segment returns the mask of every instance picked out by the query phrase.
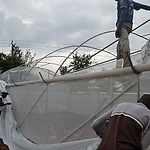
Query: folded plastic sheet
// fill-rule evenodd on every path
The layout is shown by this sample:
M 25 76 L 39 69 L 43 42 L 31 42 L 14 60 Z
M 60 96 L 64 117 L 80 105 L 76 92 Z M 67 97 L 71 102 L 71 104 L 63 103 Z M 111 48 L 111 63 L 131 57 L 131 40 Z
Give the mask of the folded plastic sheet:
M 12 150 L 95 150 L 99 144 L 100 140 L 101 139 L 96 138 L 70 142 L 65 143 L 51 144 L 34 144 L 28 140 L 24 137 L 23 136 L 17 127 L 17 123 L 15 119 L 14 118 L 12 111 L 12 106 L 10 105 L 6 106 L 5 106 L 2 112 L 0 119 L 0 137 L 7 146 L 8 144 L 9 149 Z M 6 91 L 5 88 L 6 84 L 4 83 L 6 82 L 0 81 L 0 91 Z M 7 98 L 7 101 L 11 102 L 9 95 Z

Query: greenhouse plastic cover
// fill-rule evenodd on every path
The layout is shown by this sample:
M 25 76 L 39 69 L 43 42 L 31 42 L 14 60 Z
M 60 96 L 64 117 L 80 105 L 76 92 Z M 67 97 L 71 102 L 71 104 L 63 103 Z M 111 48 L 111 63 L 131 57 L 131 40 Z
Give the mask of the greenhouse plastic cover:
M 5 144 L 8 145 L 9 149 L 12 150 L 94 150 L 99 145 L 100 139 L 95 138 L 91 139 L 76 141 L 64 143 L 56 144 L 40 144 L 38 145 L 31 142 L 24 137 L 23 137 L 21 133 L 17 127 L 17 123 L 14 118 L 11 109 L 12 111 L 12 106 L 8 106 L 10 105 L 6 106 L 5 106 L 2 112 L 0 120 L 0 138 L 2 138 Z M 0 91 L 5 91 L 5 83 L 2 81 L 0 81 Z M 9 95 L 7 98 L 7 101 L 11 102 Z
M 6 88 L 10 95 L 7 99 L 7 101 L 13 101 L 12 106 L 7 106 L 4 110 L 0 119 L 0 137 L 5 141 L 3 142 L 9 146 L 11 150 L 27 150 L 42 149 L 57 150 L 61 149 L 72 150 L 76 149 L 81 150 L 95 150 L 101 140 L 98 138 L 92 138 L 96 136 L 90 126 L 91 122 L 99 115 L 100 115 L 109 109 L 114 105 L 123 101 L 136 102 L 138 97 L 138 89 L 140 94 L 146 93 L 150 92 L 149 81 L 150 72 L 146 72 L 139 75 L 128 75 L 117 77 L 108 77 L 96 79 L 92 78 L 87 80 L 73 80 L 65 82 L 64 81 L 58 82 L 51 82 L 50 84 L 42 83 L 32 83 L 21 85 L 17 84 Z M 5 91 L 6 82 L 0 81 L 0 91 Z M 116 85 L 116 81 L 120 81 L 121 86 L 117 87 Z M 148 59 L 145 57 L 143 57 L 143 63 Z M 37 145 L 29 141 L 33 141 L 39 145 Z M 74 133 L 71 137 L 70 133 Z M 98 67 L 95 71 L 99 70 Z M 67 143 L 61 143 L 65 141 Z

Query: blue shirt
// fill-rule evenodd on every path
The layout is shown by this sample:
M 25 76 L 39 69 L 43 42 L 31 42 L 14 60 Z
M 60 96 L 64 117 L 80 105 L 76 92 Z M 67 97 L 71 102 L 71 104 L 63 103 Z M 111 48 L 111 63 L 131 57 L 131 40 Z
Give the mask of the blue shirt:
M 127 9 L 127 13 L 125 18 L 124 23 L 133 23 L 133 15 L 134 9 L 137 10 L 141 9 L 140 8 L 140 4 L 135 2 L 132 0 L 118 0 L 117 6 L 118 16 L 117 14 L 118 19 L 117 20 L 117 25 L 119 23 L 120 19 L 121 12 L 123 8 L 126 8 Z

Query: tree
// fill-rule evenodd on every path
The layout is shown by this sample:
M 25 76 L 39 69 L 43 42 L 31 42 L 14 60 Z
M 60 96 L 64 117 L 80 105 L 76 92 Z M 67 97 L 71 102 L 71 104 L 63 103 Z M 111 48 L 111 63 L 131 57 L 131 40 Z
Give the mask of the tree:
M 7 59 L 7 57 L 4 53 L 0 53 L 0 73 L 1 73 L 5 70 L 3 68 L 6 66 L 8 65 L 5 63 Z
M 20 48 L 12 41 L 11 44 L 12 45 L 11 48 L 10 54 L 7 55 L 3 53 L 0 53 L 0 69 L 1 73 L 2 73 L 12 68 L 14 68 L 21 65 L 27 65 L 28 67 L 29 61 L 30 63 L 33 59 L 35 55 L 35 53 L 33 57 L 32 55 L 30 51 L 31 50 L 26 50 L 26 51 L 25 55 Z
M 63 75 L 67 73 L 71 72 L 71 70 L 76 71 L 87 67 L 91 65 L 91 63 L 92 63 L 90 54 L 88 55 L 84 54 L 82 55 L 78 55 L 77 51 L 73 56 L 73 61 L 71 61 L 69 66 L 62 66 L 59 70 L 61 75 Z
M 68 69 L 68 67 L 66 66 L 62 66 L 59 70 L 61 75 L 63 75 L 67 73 Z
M 24 65 L 29 66 L 30 64 L 33 60 L 35 56 L 35 53 L 33 56 L 32 53 L 31 54 L 30 49 L 25 51 L 27 52 L 24 54 L 23 53 L 19 47 L 15 44 L 14 45 L 13 41 L 11 42 L 12 46 L 10 56 L 13 58 L 11 59 L 16 59 L 20 61 L 22 65 Z
M 23 61 L 24 61 L 24 65 L 29 66 L 30 66 L 30 65 L 32 62 L 35 56 L 35 53 L 33 56 L 32 53 L 31 54 L 30 49 L 25 51 L 27 52 L 25 53 Z

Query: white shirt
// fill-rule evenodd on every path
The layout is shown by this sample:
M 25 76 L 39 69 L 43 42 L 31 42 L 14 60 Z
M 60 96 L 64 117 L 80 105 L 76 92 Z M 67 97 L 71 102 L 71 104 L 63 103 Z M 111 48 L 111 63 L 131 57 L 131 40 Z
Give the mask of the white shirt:
M 116 115 L 120 115 L 122 114 L 131 118 L 134 120 L 142 127 L 143 131 L 141 137 L 142 150 L 146 150 L 150 143 L 150 110 L 142 103 L 132 103 L 127 102 L 119 104 L 114 107 L 109 111 L 104 114 L 95 120 L 94 121 L 92 125 L 92 127 L 97 133 L 101 133 L 98 135 L 101 135 L 102 134 L 105 127 L 106 127 L 106 123 L 107 119 L 108 119 L 112 116 Z

